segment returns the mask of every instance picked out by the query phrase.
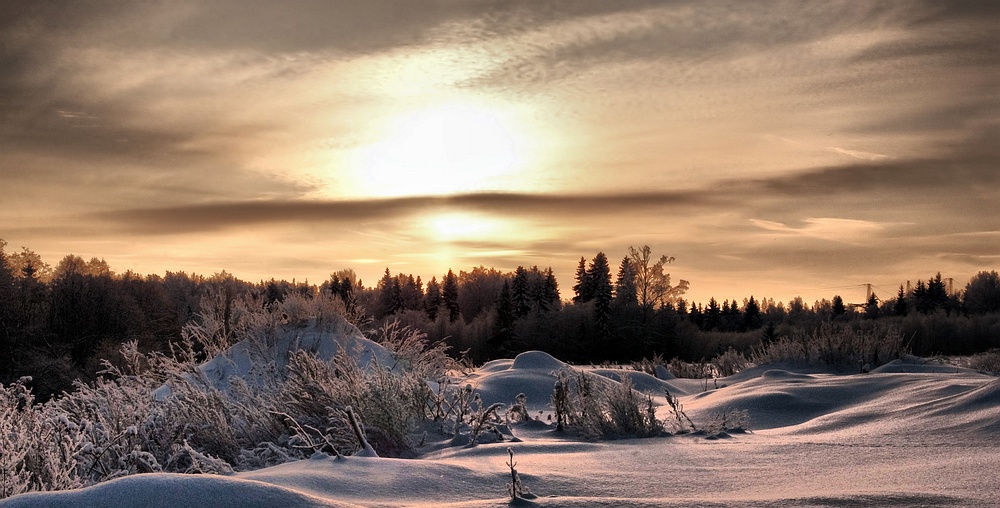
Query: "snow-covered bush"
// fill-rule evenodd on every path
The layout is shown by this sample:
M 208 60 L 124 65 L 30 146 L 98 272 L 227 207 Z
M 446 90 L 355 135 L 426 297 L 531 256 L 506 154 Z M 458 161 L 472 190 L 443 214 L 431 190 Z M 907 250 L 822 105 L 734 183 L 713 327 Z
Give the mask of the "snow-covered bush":
M 750 361 L 746 356 L 730 347 L 724 352 L 719 354 L 711 360 L 711 364 L 714 366 L 715 372 L 719 377 L 726 377 L 731 376 L 743 370 L 751 365 Z
M 744 410 L 730 409 L 726 409 L 716 414 L 708 423 L 702 426 L 700 430 L 710 436 L 718 436 L 724 433 L 733 432 L 744 432 L 749 430 L 750 420 L 748 411 Z
M 664 389 L 665 397 L 666 401 L 671 413 L 675 417 L 671 421 L 675 433 L 681 433 L 694 432 L 698 430 L 697 426 L 694 423 L 683 410 L 683 406 L 678 399 L 669 392 L 669 390 Z
M 431 393 L 426 376 L 442 376 L 449 367 L 442 344 L 428 346 L 422 333 L 389 325 L 382 334 L 394 357 L 393 365 L 381 365 L 374 354 L 365 368 L 361 365 L 359 353 L 343 346 L 332 360 L 319 359 L 313 351 L 296 350 L 286 358 L 267 358 L 269 348 L 284 334 L 303 326 L 343 333 L 345 322 L 334 315 L 338 302 L 294 297 L 269 306 L 253 295 L 233 298 L 221 293 L 205 299 L 199 321 L 186 328 L 181 341 L 171 345 L 171 354 L 141 354 L 134 342 L 123 345 L 121 361 L 107 362 L 99 378 L 42 405 L 36 404 L 25 380 L 0 389 L 0 498 L 28 491 L 75 488 L 131 474 L 159 471 L 226 474 L 239 470 L 263 467 L 311 455 L 316 451 L 347 454 L 368 446 L 364 434 L 386 455 L 398 455 L 410 450 L 409 433 L 429 414 Z M 224 352 L 236 342 L 246 342 L 253 362 L 249 380 L 232 375 L 222 384 L 209 378 L 198 362 L 208 352 Z M 288 369 L 275 368 L 287 362 Z
M 410 452 L 413 446 L 409 439 L 418 422 L 427 418 L 433 394 L 421 372 L 429 368 L 418 364 L 415 370 L 395 369 L 375 363 L 361 369 L 352 353 L 341 351 L 330 361 L 324 361 L 305 351 L 296 351 L 289 359 L 288 378 L 279 395 L 282 405 L 290 416 L 306 425 L 327 428 L 336 443 L 346 442 L 342 438 L 349 430 L 346 421 L 334 422 L 329 419 L 332 410 L 342 410 L 347 406 L 352 406 L 363 424 L 372 444 L 379 453 L 390 456 L 397 456 Z M 339 449 L 340 453 L 349 453 L 355 450 Z
M 844 369 L 854 369 L 866 365 L 872 368 L 885 364 L 908 351 L 902 334 L 894 329 L 881 330 L 877 329 L 865 330 L 856 330 L 848 326 L 836 326 L 832 324 L 825 324 L 811 333 L 799 332 L 789 337 L 782 337 L 762 346 L 751 355 L 752 364 L 759 365 L 788 362 L 793 363 L 822 364 Z
M 692 379 L 710 379 L 716 376 L 715 368 L 712 363 L 703 361 L 699 362 L 687 362 L 683 361 L 678 358 L 672 358 L 668 364 L 667 368 L 670 373 L 677 378 Z
M 558 372 L 553 394 L 553 405 L 556 409 L 557 427 L 569 428 L 588 438 L 608 438 L 651 437 L 663 433 L 663 423 L 656 418 L 655 406 L 651 397 L 635 389 L 628 375 L 622 375 L 621 382 L 615 382 L 579 371 L 572 373 Z
M 971 356 L 968 360 L 967 366 L 972 369 L 982 372 L 989 373 L 996 375 L 1000 375 L 1000 349 L 991 349 L 989 351 Z

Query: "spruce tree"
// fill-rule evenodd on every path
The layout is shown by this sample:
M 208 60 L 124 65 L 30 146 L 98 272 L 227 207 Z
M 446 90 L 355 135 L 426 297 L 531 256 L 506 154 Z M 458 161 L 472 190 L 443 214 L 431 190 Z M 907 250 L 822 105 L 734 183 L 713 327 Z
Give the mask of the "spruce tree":
M 874 319 L 878 318 L 880 314 L 879 305 L 879 299 L 873 292 L 869 297 L 866 303 L 865 310 L 865 317 L 869 319 Z
M 603 252 L 599 252 L 593 260 L 587 273 L 587 277 L 592 287 L 595 304 L 595 321 L 600 337 L 605 338 L 610 337 L 610 306 L 612 299 L 612 289 L 610 279 L 610 269 L 607 257 Z
M 394 314 L 400 310 L 401 304 L 401 293 L 397 278 L 393 277 L 387 267 L 383 276 L 380 280 L 377 286 L 378 294 L 378 307 L 376 313 L 376 318 L 383 318 Z
M 742 330 L 752 330 L 762 327 L 762 321 L 759 305 L 752 295 L 751 296 L 744 305 Z
M 615 284 L 615 301 L 620 305 L 627 305 L 638 304 L 635 279 L 636 275 L 635 269 L 629 257 L 627 256 L 621 261 Z
M 593 291 L 586 264 L 585 258 L 581 256 L 575 276 L 576 283 L 573 287 L 575 295 L 573 299 L 574 303 L 584 303 L 593 299 Z
M 907 315 L 908 311 L 908 303 L 906 295 L 904 290 L 903 285 L 900 285 L 896 300 L 894 306 L 893 311 L 895 315 L 899 316 L 903 316 Z
M 842 298 L 840 295 L 834 295 L 832 302 L 832 314 L 834 319 L 835 319 L 846 314 L 846 307 Z
M 517 318 L 523 317 L 529 313 L 531 304 L 530 292 L 528 278 L 528 271 L 522 266 L 518 266 L 514 274 L 512 286 L 512 296 L 514 308 L 514 313 Z
M 428 318 L 432 322 L 436 320 L 439 311 L 442 304 L 442 298 L 440 286 L 436 280 L 436 277 L 432 277 L 432 280 L 428 283 L 424 301 L 424 309 Z
M 711 330 L 719 327 L 721 323 L 721 319 L 722 315 L 721 310 L 717 301 L 714 297 L 711 297 L 707 308 L 704 313 L 704 330 Z
M 504 281 L 501 291 L 496 303 L 496 316 L 493 335 L 490 341 L 490 353 L 491 359 L 503 356 L 512 352 L 515 337 L 514 326 L 516 319 L 514 309 L 514 303 L 509 283 Z
M 541 311 L 545 312 L 559 308 L 560 302 L 560 296 L 557 281 L 551 267 L 546 269 L 545 273 L 542 297 L 539 302 Z
M 456 275 L 450 269 L 445 277 L 442 292 L 442 297 L 444 301 L 445 308 L 448 310 L 450 322 L 454 322 L 460 315 L 460 310 L 458 302 L 458 283 Z

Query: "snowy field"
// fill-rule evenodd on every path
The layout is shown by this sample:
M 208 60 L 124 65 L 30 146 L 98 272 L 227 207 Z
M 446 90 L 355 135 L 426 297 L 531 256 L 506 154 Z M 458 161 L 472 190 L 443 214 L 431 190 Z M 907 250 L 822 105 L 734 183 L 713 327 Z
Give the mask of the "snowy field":
M 727 434 L 715 439 L 689 434 L 640 439 L 591 441 L 557 432 L 548 421 L 554 373 L 563 364 L 543 353 L 525 353 L 516 359 L 490 362 L 462 381 L 473 385 L 487 402 L 512 402 L 518 393 L 526 394 L 530 414 L 540 419 L 512 426 L 513 440 L 461 447 L 429 434 L 416 459 L 316 455 L 312 458 L 228 476 L 156 473 L 129 476 L 80 490 L 23 494 L 0 502 L 3 507 L 134 506 L 138 507 L 209 506 L 215 508 L 234 506 L 529 506 L 840 506 L 1000 506 L 1000 378 L 914 358 L 895 361 L 867 374 L 839 375 L 786 366 L 756 367 L 717 381 L 660 379 L 633 371 L 630 375 L 636 388 L 654 393 L 659 418 L 673 418 L 662 394 L 664 388 L 678 396 L 690 418 L 699 423 L 729 409 L 748 410 L 752 432 Z M 505 464 L 511 447 L 521 481 L 530 494 L 512 503 L 506 489 L 512 475 Z M 622 371 L 590 369 L 594 373 L 616 380 Z

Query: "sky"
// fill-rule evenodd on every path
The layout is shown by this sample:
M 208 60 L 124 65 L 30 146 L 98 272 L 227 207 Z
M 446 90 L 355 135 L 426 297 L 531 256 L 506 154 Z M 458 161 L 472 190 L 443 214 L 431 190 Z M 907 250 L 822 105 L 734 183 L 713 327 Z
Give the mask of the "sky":
M 9 253 L 28 246 L 53 266 L 67 254 L 105 259 L 116 272 L 156 273 L 180 270 L 208 275 L 223 270 L 250 281 L 274 278 L 318 283 L 342 268 L 353 268 L 369 286 L 387 269 L 429 278 L 482 265 L 506 271 L 521 266 L 553 267 L 565 298 L 570 296 L 577 261 L 605 251 L 615 270 L 630 246 L 650 245 L 654 255 L 673 256 L 670 274 L 690 282 L 689 299 L 760 297 L 863 300 L 868 282 L 880 296 L 892 297 L 900 284 L 941 274 L 961 288 L 977 272 L 1000 267 L 1000 3 L 952 1 L 751 2 L 402 0 L 336 1 L 317 0 L 145 1 L 43 1 L 0 4 L 0 233 Z

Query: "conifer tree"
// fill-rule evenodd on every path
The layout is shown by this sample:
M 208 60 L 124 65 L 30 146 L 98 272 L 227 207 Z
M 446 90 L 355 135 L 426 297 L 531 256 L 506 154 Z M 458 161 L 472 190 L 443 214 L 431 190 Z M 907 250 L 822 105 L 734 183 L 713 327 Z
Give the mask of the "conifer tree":
M 752 295 L 751 295 L 744 305 L 742 330 L 753 330 L 761 327 L 762 323 L 760 309 L 759 305 Z
M 573 288 L 575 295 L 573 299 L 574 303 L 584 303 L 593 299 L 593 291 L 586 264 L 586 259 L 581 256 L 578 266 L 575 279 L 576 283 Z
M 610 269 L 607 258 L 603 252 L 599 252 L 593 260 L 587 273 L 587 277 L 591 286 L 595 303 L 595 321 L 600 337 L 605 338 L 610 337 L 610 306 L 612 299 L 612 289 L 610 279 Z
M 428 283 L 424 301 L 424 309 L 430 321 L 435 321 L 442 304 L 442 298 L 440 286 L 436 280 L 436 277 L 432 277 L 432 280 Z
M 832 302 L 832 315 L 834 319 L 835 319 L 846 314 L 846 307 L 842 298 L 840 295 L 834 295 Z
M 377 287 L 378 291 L 378 309 L 376 317 L 381 318 L 392 315 L 402 309 L 402 296 L 398 278 L 392 276 L 388 268 L 386 268 L 384 276 L 380 280 Z
M 449 270 L 444 280 L 442 291 L 442 297 L 445 307 L 448 311 L 449 315 L 449 321 L 454 322 L 460 315 L 460 310 L 458 302 L 458 282 L 456 277 L 452 270 Z
M 504 281 L 501 291 L 496 303 L 496 317 L 494 325 L 494 331 L 491 341 L 491 356 L 495 358 L 510 353 L 512 349 L 512 344 L 515 338 L 514 327 L 515 321 L 514 304 L 509 283 Z
M 615 284 L 615 301 L 620 305 L 638 304 L 636 289 L 636 275 L 635 268 L 627 255 L 621 261 Z
M 713 296 L 709 301 L 708 306 L 704 313 L 704 330 L 711 330 L 719 327 L 721 323 L 721 310 L 717 301 Z
M 900 285 L 896 300 L 894 306 L 893 311 L 895 315 L 899 316 L 903 316 L 907 315 L 908 311 L 908 304 L 907 297 L 904 290 L 903 285 Z
M 528 271 L 522 266 L 518 266 L 514 274 L 512 286 L 512 296 L 514 308 L 514 313 L 517 318 L 524 317 L 530 310 L 530 301 L 528 275 Z M 535 270 L 537 273 L 537 266 Z
M 880 313 L 879 304 L 879 300 L 875 293 L 872 293 L 869 297 L 866 303 L 865 310 L 865 317 L 868 319 L 875 319 L 879 317 Z
M 923 280 L 918 280 L 913 292 L 914 307 L 916 311 L 925 314 L 929 313 L 932 309 L 927 287 Z
M 560 304 L 560 296 L 557 281 L 550 266 L 545 272 L 542 295 L 539 301 L 539 308 L 542 312 L 546 312 L 559 308 Z

